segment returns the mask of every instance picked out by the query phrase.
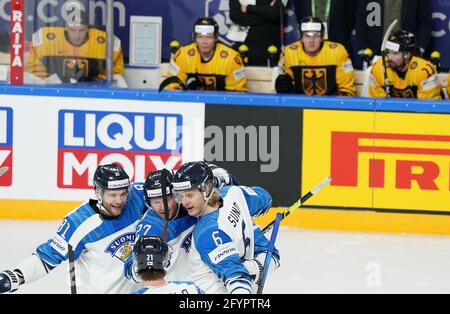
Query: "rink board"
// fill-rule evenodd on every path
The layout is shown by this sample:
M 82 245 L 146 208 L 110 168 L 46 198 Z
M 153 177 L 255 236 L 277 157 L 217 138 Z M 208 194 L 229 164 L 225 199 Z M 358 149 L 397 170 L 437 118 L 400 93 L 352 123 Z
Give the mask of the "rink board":
M 303 194 L 323 177 L 330 175 L 334 178 L 330 187 L 321 192 L 320 197 L 312 199 L 308 204 L 325 207 L 370 208 L 404 211 L 416 211 L 450 213 L 450 130 L 450 115 L 444 114 L 321 110 L 305 110 L 303 116 L 302 180 Z
M 244 185 L 257 185 L 267 188 L 273 196 L 273 211 L 281 211 L 327 176 L 333 175 L 334 181 L 283 222 L 283 226 L 322 229 L 450 234 L 449 207 L 450 162 L 449 158 L 450 108 L 448 101 L 424 102 L 336 97 L 332 98 L 233 93 L 167 92 L 126 90 L 59 89 L 36 87 L 0 87 L 4 93 L 0 96 L 0 166 L 7 166 L 11 169 L 0 178 L 0 219 L 60 219 L 94 193 L 89 179 L 98 162 L 120 162 L 136 181 L 142 181 L 147 171 L 165 166 L 175 169 L 184 161 L 205 159 L 228 169 L 239 178 Z M 257 220 L 262 227 L 270 221 L 272 213 Z M 223 147 L 212 147 L 212 138 L 222 140 Z M 228 132 L 230 128 L 238 131 L 231 143 Z

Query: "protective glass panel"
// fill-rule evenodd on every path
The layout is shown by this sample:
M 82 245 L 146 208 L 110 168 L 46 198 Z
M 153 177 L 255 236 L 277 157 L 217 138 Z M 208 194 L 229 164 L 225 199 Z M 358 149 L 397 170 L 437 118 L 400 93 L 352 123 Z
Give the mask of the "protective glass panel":
M 1 21 L 0 30 L 1 41 L 0 48 L 0 64 L 10 64 L 10 60 L 17 60 L 8 56 L 8 52 L 16 54 L 19 50 L 15 42 L 20 36 L 13 30 L 18 30 L 20 21 L 23 28 L 23 53 L 19 56 L 23 64 L 22 71 L 17 71 L 12 64 L 9 71 L 11 75 L 9 81 L 15 84 L 21 84 L 21 80 L 16 77 L 23 72 L 22 84 L 45 85 L 75 84 L 79 86 L 112 86 L 116 84 L 107 82 L 107 58 L 108 40 L 113 47 L 111 58 L 113 73 L 123 77 L 124 65 L 123 56 L 120 41 L 113 36 L 108 37 L 106 32 L 107 10 L 105 2 L 98 6 L 94 6 L 88 1 L 55 0 L 49 1 L 27 0 L 12 0 L 10 8 L 6 8 L 5 12 L 12 15 L 13 23 Z M 22 8 L 16 7 L 16 3 L 23 3 Z M 13 44 L 8 46 L 8 40 Z

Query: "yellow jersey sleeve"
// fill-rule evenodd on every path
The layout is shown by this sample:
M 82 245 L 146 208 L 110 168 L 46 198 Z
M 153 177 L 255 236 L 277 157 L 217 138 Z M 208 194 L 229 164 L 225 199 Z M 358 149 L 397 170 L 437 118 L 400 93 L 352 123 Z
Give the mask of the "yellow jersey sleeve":
M 42 79 L 48 78 L 49 74 L 46 67 L 41 60 L 42 56 L 42 52 L 44 48 L 44 41 L 43 39 L 46 35 L 45 29 L 41 29 L 34 33 L 32 37 L 32 41 L 30 49 L 26 58 L 25 65 L 25 70 L 30 73 Z
M 450 97 L 450 71 L 449 74 L 447 85 L 447 93 L 449 99 Z
M 369 97 L 381 98 L 385 98 L 387 96 L 386 93 L 384 86 L 384 75 L 382 62 L 383 62 L 382 58 L 380 58 L 380 59 L 376 61 L 374 65 L 372 67 L 369 79 Z
M 187 77 L 186 69 L 185 68 L 186 58 L 183 53 L 185 49 L 185 47 L 181 47 L 175 54 L 170 61 L 167 73 L 167 77 L 177 76 L 183 83 L 186 83 Z M 180 88 L 182 87 L 177 84 L 171 84 L 166 87 L 166 89 L 171 90 L 182 89 Z
M 226 91 L 236 91 L 243 92 L 247 91 L 246 84 L 247 78 L 243 62 L 240 55 L 233 51 L 233 54 L 230 55 L 228 62 L 228 72 L 225 81 L 225 85 Z
M 438 100 L 442 99 L 441 94 L 441 87 L 437 73 L 432 63 L 422 59 L 418 61 L 419 67 L 414 73 L 416 77 L 412 79 L 417 82 L 418 87 L 417 96 L 418 99 L 423 99 Z
M 335 52 L 336 56 L 337 63 L 336 74 L 336 82 L 338 90 L 339 95 L 354 96 L 356 95 L 355 78 L 355 74 L 352 62 L 346 50 L 342 45 L 338 45 Z

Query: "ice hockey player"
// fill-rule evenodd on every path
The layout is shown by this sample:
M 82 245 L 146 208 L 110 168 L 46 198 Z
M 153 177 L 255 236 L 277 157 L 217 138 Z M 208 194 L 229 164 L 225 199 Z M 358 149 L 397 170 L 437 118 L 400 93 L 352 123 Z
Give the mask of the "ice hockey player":
M 221 188 L 220 192 L 213 186 L 214 176 L 212 171 L 205 162 L 190 162 L 182 165 L 174 176 L 173 186 L 176 199 L 187 211 L 189 215 L 199 218 L 193 229 L 191 249 L 189 256 L 189 271 L 192 279 L 206 293 L 237 293 L 248 294 L 254 292 L 259 282 L 269 242 L 265 237 L 257 225 L 253 223 L 252 217 L 265 213 L 271 206 L 271 195 L 261 187 L 227 186 Z M 278 268 L 279 263 L 279 252 L 275 248 L 270 269 Z
M 432 63 L 419 57 L 412 55 L 416 48 L 416 38 L 414 34 L 401 29 L 389 37 L 386 45 L 387 55 L 385 59 L 381 58 L 373 65 L 369 83 L 369 96 L 383 98 L 387 96 L 385 84 L 386 76 L 389 83 L 391 95 L 388 97 L 403 98 L 430 99 L 441 99 L 441 89 L 436 70 Z
M 63 261 L 68 259 L 68 245 L 72 246 L 75 260 L 77 293 L 128 293 L 135 291 L 141 287 L 123 276 L 123 264 L 131 251 L 131 246 L 134 241 L 136 225 L 144 210 L 144 198 L 142 194 L 142 184 L 135 183 L 131 185 L 129 175 L 119 165 L 109 164 L 98 166 L 95 172 L 93 181 L 96 199 L 91 199 L 80 206 L 66 216 L 52 239 L 37 247 L 36 252 L 17 266 L 14 270 L 6 270 L 0 274 L 0 293 L 16 291 L 20 285 L 30 283 L 46 275 Z
M 173 173 L 168 170 L 159 170 L 148 174 L 144 184 L 144 195 L 146 204 L 149 209 L 138 223 L 136 231 L 135 241 L 144 236 L 160 236 L 165 237 L 168 244 L 172 249 L 170 263 L 166 269 L 166 279 L 171 280 L 189 280 L 190 276 L 186 268 L 188 260 L 188 254 L 191 246 L 192 230 L 198 218 L 188 215 L 182 205 L 177 204 L 173 195 Z M 215 165 L 209 164 L 214 176 L 214 183 L 216 188 L 220 188 L 226 185 L 231 185 L 238 184 L 238 180 L 226 170 Z M 132 279 L 137 282 L 140 282 L 140 277 L 135 275 L 137 271 L 136 266 L 133 262 L 133 255 L 130 255 L 125 264 L 124 270 L 126 277 Z M 166 192 L 168 213 L 166 217 L 163 201 L 163 185 L 166 185 Z M 162 176 L 165 176 L 165 184 L 163 184 Z
M 323 22 L 318 17 L 305 17 L 300 24 L 300 31 L 301 37 L 299 41 L 293 43 L 286 47 L 285 52 L 285 65 L 280 59 L 280 65 L 285 67 L 286 73 L 281 74 L 277 77 L 275 86 L 277 93 L 295 93 L 309 95 L 330 95 L 353 96 L 356 94 L 355 82 L 355 74 L 350 56 L 344 46 L 338 43 L 325 40 L 325 31 Z
M 218 37 L 219 27 L 218 23 L 211 17 L 202 17 L 195 21 L 193 34 L 194 42 L 186 46 L 181 47 L 175 54 L 170 63 L 167 74 L 168 78 L 161 83 L 160 90 L 167 86 L 167 89 L 179 89 L 181 86 L 189 90 L 239 91 L 240 92 L 247 91 L 246 84 L 247 79 L 242 58 L 238 52 L 219 41 Z
M 139 238 L 134 246 L 133 251 L 134 259 L 137 266 L 137 274 L 143 281 L 144 288 L 141 289 L 135 292 L 135 294 L 203 294 L 204 292 L 194 283 L 190 281 L 171 281 L 167 282 L 165 279 L 166 272 L 165 270 L 170 262 L 170 249 L 166 242 L 159 236 L 143 236 Z
M 190 246 L 193 227 L 197 219 L 188 215 L 187 212 L 176 203 L 172 193 L 172 187 L 173 173 L 167 170 L 159 170 L 148 174 L 144 184 L 144 194 L 145 200 L 148 210 L 138 223 L 136 231 L 135 241 L 144 236 L 158 236 L 165 237 L 168 244 L 172 249 L 172 255 L 170 260 L 170 264 L 166 266 L 167 280 L 189 280 L 189 275 L 186 270 L 187 258 Z M 141 277 L 137 275 L 137 266 L 131 254 L 125 263 L 124 268 L 125 276 L 137 282 L 141 282 Z M 164 185 L 165 185 L 167 201 L 167 218 L 164 206 L 163 193 Z M 166 185 L 162 183 L 162 176 L 166 176 Z

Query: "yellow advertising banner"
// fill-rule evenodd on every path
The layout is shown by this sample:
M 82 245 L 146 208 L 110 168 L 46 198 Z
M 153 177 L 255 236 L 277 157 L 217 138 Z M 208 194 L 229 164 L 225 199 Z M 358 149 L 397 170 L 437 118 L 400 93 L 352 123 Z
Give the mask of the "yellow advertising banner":
M 302 194 L 305 193 L 324 177 L 330 175 L 333 179 L 331 186 L 321 192 L 318 196 L 311 199 L 307 204 L 319 206 L 429 211 L 450 212 L 450 115 L 438 114 L 350 111 L 334 110 L 305 110 L 303 125 L 302 168 Z

